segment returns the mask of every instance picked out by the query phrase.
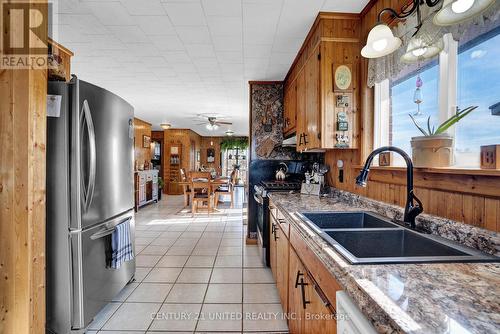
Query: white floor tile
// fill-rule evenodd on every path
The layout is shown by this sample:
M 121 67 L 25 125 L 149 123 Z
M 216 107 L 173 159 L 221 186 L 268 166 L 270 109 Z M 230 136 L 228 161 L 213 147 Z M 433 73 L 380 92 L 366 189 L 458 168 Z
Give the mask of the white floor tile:
M 207 292 L 205 298 L 204 303 L 242 303 L 242 288 L 243 290 L 242 284 L 209 284 Z
M 143 282 L 147 282 L 168 283 L 174 283 L 182 270 L 182 268 L 165 268 L 157 267 L 152 269 L 148 275 L 144 278 Z
M 211 278 L 210 283 L 242 283 L 242 269 L 240 268 L 214 268 L 212 274 Z
M 173 285 L 171 284 L 147 283 L 141 283 L 126 300 L 126 302 L 157 302 L 161 303 L 164 301 Z
M 189 257 L 187 263 L 186 261 L 185 267 L 196 267 L 209 268 L 213 267 L 215 259 L 215 256 L 196 256 L 194 255 Z
M 168 303 L 202 303 L 206 292 L 207 284 L 175 284 L 172 288 L 165 302 Z
M 183 267 L 187 261 L 188 257 L 187 255 L 167 255 L 162 257 L 158 264 L 159 267 Z
M 211 268 L 184 268 L 180 274 L 177 280 L 178 283 L 208 283 L 210 279 L 210 277 L 212 270 Z
M 198 315 L 201 309 L 202 304 L 164 304 L 160 309 L 158 316 L 153 322 L 149 330 L 159 330 L 178 331 L 194 331 L 196 326 Z
M 140 254 L 136 256 L 136 266 L 139 267 L 154 267 L 158 261 L 161 257 L 160 255 L 144 255 Z
M 198 331 L 242 331 L 241 311 L 242 312 L 241 304 L 203 304 L 201 313 L 201 317 L 198 323 L 197 328 Z
M 88 327 L 88 329 L 93 330 L 99 330 L 109 319 L 116 311 L 120 306 L 122 304 L 118 302 L 113 302 L 107 304 L 94 318 L 92 322 Z
M 252 283 L 254 284 L 243 284 L 243 303 L 280 303 L 280 299 L 276 285 L 272 283 L 270 284 L 258 284 Z
M 154 315 L 160 308 L 161 304 L 149 303 L 123 303 L 120 307 L 104 326 L 103 329 L 108 330 L 147 330 L 153 319 L 152 315 Z
M 255 331 L 278 332 L 288 331 L 288 327 L 280 304 L 243 304 L 243 331 Z
M 238 255 L 234 256 L 235 255 L 218 255 L 215 262 L 215 267 L 242 267 L 242 256 Z

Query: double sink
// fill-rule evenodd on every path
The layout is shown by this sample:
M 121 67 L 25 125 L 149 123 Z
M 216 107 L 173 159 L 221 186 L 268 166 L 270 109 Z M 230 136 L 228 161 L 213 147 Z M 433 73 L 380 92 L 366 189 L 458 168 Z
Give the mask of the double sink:
M 330 244 L 352 264 L 378 264 L 401 263 L 460 262 L 498 262 L 500 258 L 486 254 L 476 250 L 433 235 L 422 234 L 392 222 L 383 217 L 371 212 L 302 212 L 297 215 Z

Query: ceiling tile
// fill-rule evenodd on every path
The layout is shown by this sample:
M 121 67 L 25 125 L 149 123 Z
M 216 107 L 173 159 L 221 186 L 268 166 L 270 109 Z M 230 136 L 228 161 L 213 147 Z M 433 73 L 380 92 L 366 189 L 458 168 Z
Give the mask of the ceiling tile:
M 141 1 L 133 0 L 120 0 L 130 15 L 163 15 L 165 12 L 160 0 L 139 0 Z
M 211 16 L 211 15 L 216 16 L 241 16 L 241 2 L 236 0 L 202 0 L 202 5 L 206 15 Z
M 180 39 L 175 35 L 164 35 L 160 36 L 149 36 L 149 38 L 156 47 L 161 51 L 173 51 L 184 50 L 184 46 Z
M 210 57 L 215 58 L 215 52 L 214 52 L 212 44 L 186 44 L 185 47 L 188 53 L 192 59 L 197 58 L 201 58 Z
M 149 41 L 147 37 L 143 31 L 137 26 L 109 26 L 108 29 L 112 31 L 116 37 L 125 43 L 134 42 L 144 42 Z
M 134 23 L 138 25 L 147 35 L 161 35 L 176 34 L 176 32 L 168 17 L 166 15 L 162 16 L 134 16 L 133 19 Z
M 200 2 L 169 2 L 163 4 L 172 23 L 176 26 L 185 26 L 194 25 L 192 26 L 204 25 L 206 24 L 205 19 L 205 15 L 201 6 Z
M 207 26 L 181 26 L 175 28 L 181 40 L 184 44 L 202 44 L 210 42 L 210 34 Z
M 169 63 L 176 63 L 174 64 L 181 63 L 191 63 L 191 60 L 187 52 L 183 51 L 165 51 L 161 53 Z
M 218 60 L 222 63 L 242 63 L 243 61 L 243 56 L 242 52 L 236 51 L 217 51 L 216 54 Z
M 242 29 L 242 21 L 241 17 L 228 17 L 212 16 L 208 16 L 207 19 L 210 32 L 212 35 L 221 36 L 237 36 L 241 39 Z
M 241 38 L 229 36 L 212 36 L 212 40 L 214 45 L 215 50 L 220 51 L 241 51 L 243 47 L 242 44 Z
M 88 6 L 89 6 L 93 13 L 102 24 L 107 26 L 110 25 L 129 25 L 133 22 L 131 16 L 123 6 L 120 2 L 106 2 L 101 1 L 97 2 L 88 2 Z

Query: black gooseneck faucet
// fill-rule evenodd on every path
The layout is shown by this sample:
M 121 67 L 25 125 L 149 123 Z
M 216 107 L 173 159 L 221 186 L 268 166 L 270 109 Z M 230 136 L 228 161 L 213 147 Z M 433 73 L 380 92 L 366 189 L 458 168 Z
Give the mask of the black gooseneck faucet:
M 384 146 L 373 151 L 368 157 L 362 170 L 356 179 L 356 184 L 363 187 L 366 187 L 368 176 L 370 166 L 374 157 L 380 153 L 390 151 L 400 154 L 405 160 L 407 167 L 407 197 L 404 214 L 404 222 L 409 224 L 412 229 L 415 229 L 415 220 L 418 215 L 423 212 L 423 206 L 421 201 L 415 196 L 413 188 L 413 162 L 406 152 L 397 147 L 391 146 Z M 418 203 L 414 204 L 414 199 Z

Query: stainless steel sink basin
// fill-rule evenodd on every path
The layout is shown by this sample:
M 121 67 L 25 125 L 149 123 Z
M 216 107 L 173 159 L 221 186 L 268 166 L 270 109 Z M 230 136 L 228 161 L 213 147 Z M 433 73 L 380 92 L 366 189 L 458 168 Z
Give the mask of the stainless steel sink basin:
M 348 229 L 371 228 L 392 228 L 399 227 L 399 225 L 392 223 L 375 214 L 367 212 L 301 212 L 302 217 L 308 220 L 319 228 L 322 229 Z
M 322 237 L 329 243 L 352 264 L 370 264 L 452 262 L 498 262 L 500 258 L 458 244 L 437 236 L 420 233 L 391 222 L 378 215 L 367 212 L 305 212 L 297 214 Z

